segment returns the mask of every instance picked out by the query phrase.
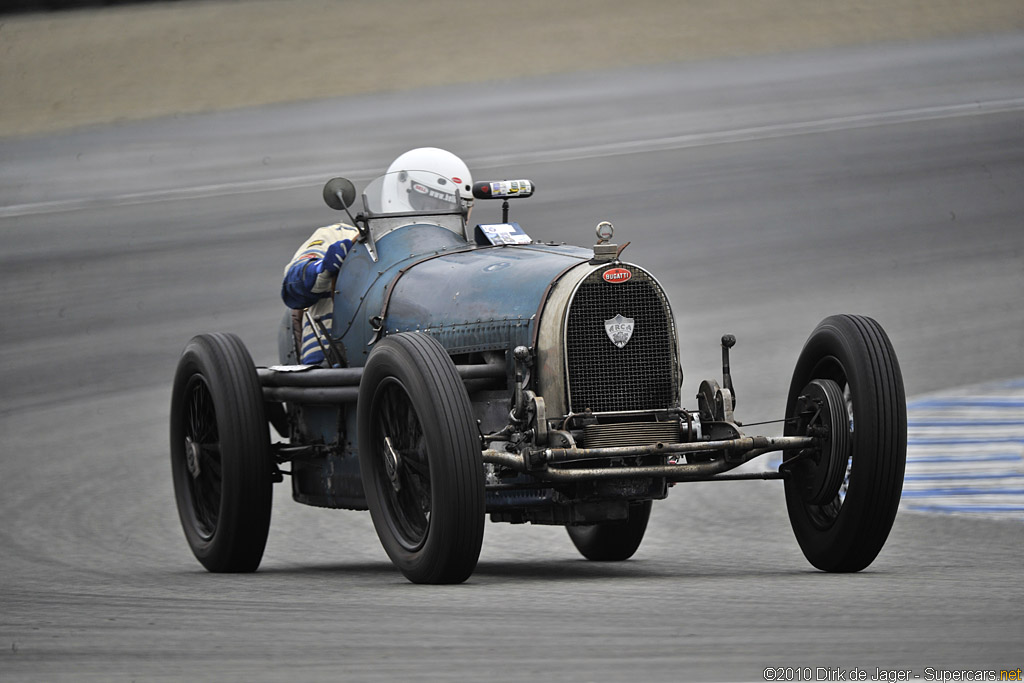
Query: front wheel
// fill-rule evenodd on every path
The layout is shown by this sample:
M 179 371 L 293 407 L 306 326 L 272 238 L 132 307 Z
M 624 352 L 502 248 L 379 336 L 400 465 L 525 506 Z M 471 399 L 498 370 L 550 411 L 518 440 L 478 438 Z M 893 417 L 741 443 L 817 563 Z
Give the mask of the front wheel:
M 177 507 L 186 538 L 196 558 L 211 572 L 252 572 L 260 565 L 269 530 L 274 470 L 261 387 L 251 357 L 238 337 L 230 334 L 207 334 L 194 337 L 187 345 L 180 359 L 173 385 L 170 421 L 171 466 Z
M 623 561 L 632 557 L 639 547 L 646 531 L 652 506 L 652 500 L 630 503 L 628 519 L 597 523 L 589 525 L 571 526 L 566 527 L 571 540 L 579 552 L 586 558 L 593 561 Z
M 829 572 L 855 572 L 869 566 L 884 545 L 895 518 L 901 494 L 905 466 L 907 433 L 906 402 L 901 371 L 893 347 L 881 326 L 870 317 L 838 315 L 823 320 L 812 333 L 799 356 L 788 395 L 786 436 L 823 435 L 821 449 L 785 453 L 782 469 L 791 471 L 784 485 L 790 522 L 802 551 L 813 566 Z
M 360 384 L 357 412 L 359 431 L 359 461 L 367 502 L 379 539 L 394 564 L 411 582 L 429 584 L 461 583 L 473 573 L 481 550 L 485 517 L 484 477 L 480 443 L 466 390 L 450 357 L 436 340 L 420 332 L 390 335 L 376 344 L 366 364 Z

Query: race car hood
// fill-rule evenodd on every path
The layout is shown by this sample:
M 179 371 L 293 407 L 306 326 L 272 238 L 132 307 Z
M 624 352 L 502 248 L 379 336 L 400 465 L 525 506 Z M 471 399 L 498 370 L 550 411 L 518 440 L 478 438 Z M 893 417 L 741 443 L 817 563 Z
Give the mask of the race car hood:
M 586 265 L 594 252 L 577 247 L 549 244 L 482 246 L 468 244 L 444 228 L 428 225 L 414 225 L 391 232 L 377 243 L 379 262 L 373 262 L 360 245 L 349 255 L 341 272 L 335 297 L 334 333 L 345 345 L 350 365 L 363 366 L 374 342 L 386 334 L 420 330 L 438 339 L 451 355 L 512 348 L 517 345 L 534 346 L 539 315 L 553 284 L 572 269 Z

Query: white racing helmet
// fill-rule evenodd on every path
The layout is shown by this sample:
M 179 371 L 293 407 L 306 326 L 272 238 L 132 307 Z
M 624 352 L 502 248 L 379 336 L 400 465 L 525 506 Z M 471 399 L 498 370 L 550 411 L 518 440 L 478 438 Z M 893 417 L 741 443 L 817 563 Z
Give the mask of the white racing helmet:
M 399 156 L 388 168 L 381 192 L 382 212 L 387 213 L 422 211 L 451 211 L 458 207 L 457 195 L 467 204 L 472 204 L 472 176 L 466 164 L 457 156 L 445 150 L 431 147 L 424 147 L 411 150 Z

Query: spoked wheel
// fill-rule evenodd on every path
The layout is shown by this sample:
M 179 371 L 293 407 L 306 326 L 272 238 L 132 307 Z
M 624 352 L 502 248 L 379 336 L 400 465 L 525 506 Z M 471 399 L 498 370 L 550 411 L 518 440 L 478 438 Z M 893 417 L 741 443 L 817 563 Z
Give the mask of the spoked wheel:
M 603 522 L 591 525 L 567 526 L 567 531 L 574 545 L 585 558 L 594 561 L 623 561 L 633 556 L 641 544 L 648 523 L 652 505 L 652 500 L 631 503 L 629 507 L 629 515 L 626 520 Z
M 394 564 L 412 583 L 462 583 L 473 573 L 481 550 L 485 517 L 484 478 L 480 444 L 466 390 L 449 356 L 437 341 L 422 333 L 393 334 L 377 343 L 368 360 L 361 380 L 358 407 L 360 469 L 370 512 L 381 543 Z
M 271 455 L 261 387 L 251 359 L 241 340 L 230 334 L 198 335 L 188 343 L 179 362 L 173 386 L 170 427 L 172 473 L 179 516 L 188 542 L 197 559 L 211 572 L 254 572 L 261 561 L 269 530 L 274 467 Z
M 840 315 L 827 318 L 811 334 L 798 359 L 788 397 L 786 435 L 813 436 L 820 438 L 821 448 L 786 452 L 782 468 L 791 472 L 785 484 L 788 513 L 800 547 L 811 564 L 820 569 L 835 572 L 856 572 L 870 565 L 884 545 L 893 524 L 901 494 L 905 466 L 907 430 L 905 393 L 899 363 L 886 333 L 874 319 L 860 316 Z

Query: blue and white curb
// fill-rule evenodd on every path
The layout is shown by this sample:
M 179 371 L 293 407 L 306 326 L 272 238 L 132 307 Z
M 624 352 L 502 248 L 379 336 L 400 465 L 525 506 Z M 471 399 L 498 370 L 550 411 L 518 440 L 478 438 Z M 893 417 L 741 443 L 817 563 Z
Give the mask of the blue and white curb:
M 906 473 L 900 509 L 911 511 L 1004 518 L 1024 520 L 1024 378 L 930 394 L 908 401 L 908 441 Z

